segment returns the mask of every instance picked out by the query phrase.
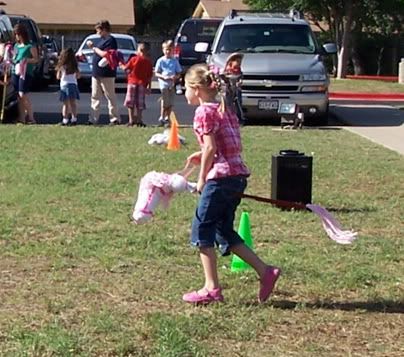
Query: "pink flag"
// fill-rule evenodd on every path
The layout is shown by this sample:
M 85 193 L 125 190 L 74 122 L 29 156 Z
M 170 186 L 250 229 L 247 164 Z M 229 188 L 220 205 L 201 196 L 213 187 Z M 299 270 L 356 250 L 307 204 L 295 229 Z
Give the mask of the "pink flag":
M 307 204 L 306 207 L 314 213 L 319 216 L 322 221 L 323 226 L 327 234 L 331 239 L 340 244 L 351 244 L 357 237 L 357 232 L 349 230 L 343 230 L 340 224 L 331 214 L 331 213 L 324 208 L 318 205 L 312 204 Z

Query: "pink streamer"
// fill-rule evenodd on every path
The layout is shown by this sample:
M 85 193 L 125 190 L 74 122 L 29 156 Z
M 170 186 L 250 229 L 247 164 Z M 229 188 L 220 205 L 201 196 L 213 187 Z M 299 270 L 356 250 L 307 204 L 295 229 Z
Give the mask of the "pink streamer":
M 327 234 L 331 239 L 340 244 L 351 244 L 357 237 L 357 232 L 349 230 L 343 230 L 340 223 L 333 217 L 331 213 L 324 208 L 318 205 L 312 204 L 307 204 L 306 207 L 311 211 L 320 217 L 323 226 Z

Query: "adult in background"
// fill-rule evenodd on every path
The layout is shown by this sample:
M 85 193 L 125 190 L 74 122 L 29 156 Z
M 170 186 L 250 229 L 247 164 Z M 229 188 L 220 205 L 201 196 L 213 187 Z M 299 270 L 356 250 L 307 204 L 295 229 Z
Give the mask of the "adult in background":
M 34 66 L 38 61 L 38 53 L 36 47 L 32 46 L 29 41 L 29 37 L 27 29 L 23 24 L 16 24 L 14 28 L 15 43 L 14 48 L 14 54 L 12 72 L 12 81 L 16 91 L 18 92 L 19 122 L 26 124 L 35 124 L 36 122 L 34 118 L 31 101 L 29 95 L 33 79 Z
M 100 66 L 99 63 L 102 58 L 107 56 L 109 50 L 117 50 L 118 47 L 116 39 L 111 34 L 111 27 L 109 21 L 105 20 L 100 20 L 95 26 L 96 33 L 102 38 L 95 45 L 91 40 L 87 41 L 87 46 L 94 51 L 92 62 L 91 102 L 91 110 L 89 120 L 89 124 L 97 124 L 99 119 L 99 112 L 101 96 L 104 95 L 108 102 L 108 106 L 110 121 L 110 125 L 115 125 L 120 124 L 120 118 L 115 91 L 115 87 L 116 69 L 113 69 L 109 66 Z

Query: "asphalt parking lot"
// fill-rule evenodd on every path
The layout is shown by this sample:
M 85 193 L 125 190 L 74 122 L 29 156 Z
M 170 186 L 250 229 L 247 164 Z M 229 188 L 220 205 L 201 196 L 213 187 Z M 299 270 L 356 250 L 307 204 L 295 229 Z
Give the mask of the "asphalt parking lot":
M 329 127 L 335 126 L 342 127 L 398 152 L 404 155 L 404 109 L 404 102 L 397 102 L 389 103 L 352 100 L 345 100 L 341 101 L 331 101 L 330 110 L 330 120 Z M 32 93 L 32 100 L 36 118 L 40 124 L 58 124 L 61 120 L 61 105 L 58 99 L 58 85 L 49 86 L 48 91 Z M 160 105 L 158 90 L 154 87 L 153 93 L 147 97 L 147 108 L 144 113 L 144 122 L 150 126 L 157 125 Z M 174 108 L 177 118 L 181 125 L 192 125 L 194 108 L 187 104 L 184 95 L 177 95 Z M 90 106 L 90 92 L 81 92 L 81 99 L 78 103 L 78 124 L 86 124 Z M 125 84 L 117 84 L 118 103 L 121 103 L 120 111 L 123 123 L 127 122 L 127 112 L 123 105 L 125 93 Z M 107 105 L 105 99 L 101 106 L 101 113 L 100 124 L 108 124 Z

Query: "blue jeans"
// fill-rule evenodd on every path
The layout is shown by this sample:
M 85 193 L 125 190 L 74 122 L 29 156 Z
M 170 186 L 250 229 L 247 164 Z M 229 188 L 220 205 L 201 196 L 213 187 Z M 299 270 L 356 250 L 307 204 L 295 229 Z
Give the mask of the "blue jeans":
M 204 186 L 192 224 L 191 241 L 191 245 L 199 247 L 213 247 L 217 245 L 222 255 L 226 255 L 230 254 L 230 247 L 243 243 L 243 241 L 233 227 L 234 224 L 235 212 L 241 200 L 241 198 L 236 194 L 243 193 L 247 185 L 247 179 L 243 176 L 232 176 L 228 177 L 208 180 Z

